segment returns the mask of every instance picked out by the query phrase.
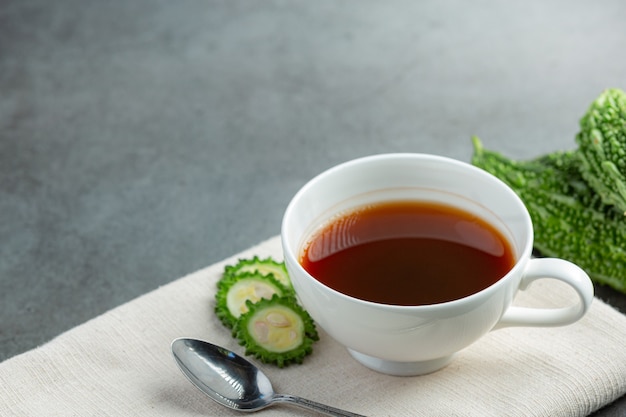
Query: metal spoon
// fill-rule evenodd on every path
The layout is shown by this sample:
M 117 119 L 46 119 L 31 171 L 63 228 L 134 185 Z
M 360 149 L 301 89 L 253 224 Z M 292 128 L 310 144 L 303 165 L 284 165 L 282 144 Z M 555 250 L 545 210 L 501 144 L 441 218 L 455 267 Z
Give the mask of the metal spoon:
M 215 401 L 227 407 L 241 411 L 250 412 L 257 411 L 277 403 L 287 403 L 332 416 L 360 417 L 364 416 L 345 411 L 295 396 L 275 393 L 269 380 L 264 373 L 251 363 L 227 349 L 200 340 L 185 338 L 178 338 L 172 342 L 172 350 L 175 360 L 182 371 L 193 384 Z

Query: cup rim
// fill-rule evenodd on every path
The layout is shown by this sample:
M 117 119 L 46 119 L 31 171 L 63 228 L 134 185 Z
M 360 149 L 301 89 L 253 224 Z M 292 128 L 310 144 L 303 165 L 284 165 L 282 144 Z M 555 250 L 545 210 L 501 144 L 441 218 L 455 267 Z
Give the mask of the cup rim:
M 340 298 L 361 305 L 382 307 L 396 311 L 408 312 L 418 310 L 453 309 L 488 297 L 513 277 L 522 275 L 519 270 L 524 268 L 526 263 L 531 258 L 534 236 L 532 221 L 527 208 L 519 196 L 504 182 L 492 174 L 471 164 L 455 159 L 433 154 L 404 152 L 406 153 L 383 153 L 370 155 L 349 160 L 333 166 L 321 172 L 307 181 L 294 195 L 290 201 L 284 213 L 281 225 L 281 241 L 285 258 L 303 274 L 307 280 Z M 300 263 L 297 255 L 287 242 L 288 221 L 298 200 L 312 187 L 326 177 L 353 165 L 368 163 L 383 159 L 393 159 L 396 158 L 407 158 L 434 161 L 460 166 L 499 184 L 502 189 L 516 205 L 518 205 L 529 235 L 513 266 L 505 275 L 489 286 L 479 291 L 464 297 L 448 301 L 438 303 L 414 305 L 400 305 L 375 302 L 358 298 L 336 290 L 313 277 Z

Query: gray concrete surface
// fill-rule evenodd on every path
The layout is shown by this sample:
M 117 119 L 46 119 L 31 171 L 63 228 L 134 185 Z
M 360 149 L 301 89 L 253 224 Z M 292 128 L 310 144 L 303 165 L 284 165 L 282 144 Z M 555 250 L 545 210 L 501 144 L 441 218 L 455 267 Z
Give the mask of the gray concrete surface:
M 183 1 L 2 0 L 0 14 L 0 361 L 37 346 L 61 333 L 131 299 L 279 233 L 282 212 L 292 195 L 307 179 L 338 162 L 368 154 L 387 152 L 430 152 L 468 161 L 471 155 L 470 135 L 479 135 L 487 146 L 519 159 L 573 146 L 578 120 L 591 101 L 606 87 L 626 88 L 626 3 L 622 1 L 386 1 Z M 598 295 L 626 311 L 625 297 L 601 288 Z M 605 417 L 626 414 L 626 400 L 601 411 Z

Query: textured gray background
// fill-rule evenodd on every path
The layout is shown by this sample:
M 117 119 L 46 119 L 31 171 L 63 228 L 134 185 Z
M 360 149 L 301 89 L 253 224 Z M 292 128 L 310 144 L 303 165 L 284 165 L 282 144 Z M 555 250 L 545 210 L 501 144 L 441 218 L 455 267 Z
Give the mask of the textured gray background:
M 529 158 L 552 150 L 572 148 L 579 118 L 593 99 L 606 87 L 626 88 L 626 1 L 595 1 L 292 1 L 2 0 L 0 12 L 0 360 L 38 346 L 58 334 L 135 297 L 279 233 L 282 213 L 291 196 L 306 180 L 334 164 L 363 155 L 398 151 L 434 153 L 469 161 L 472 152 L 469 136 L 477 134 L 488 147 L 517 158 Z M 624 297 L 602 288 L 598 294 L 626 311 Z M 605 410 L 603 415 L 624 415 L 626 404 Z

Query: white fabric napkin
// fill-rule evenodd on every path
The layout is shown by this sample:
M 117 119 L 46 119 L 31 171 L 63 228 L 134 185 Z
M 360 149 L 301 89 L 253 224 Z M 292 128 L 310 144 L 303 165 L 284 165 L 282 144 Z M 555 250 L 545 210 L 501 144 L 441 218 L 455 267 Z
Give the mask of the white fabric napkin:
M 626 393 L 626 317 L 599 300 L 595 300 L 585 319 L 569 326 L 558 328 L 510 328 L 492 332 L 470 347 L 460 352 L 451 364 L 439 372 L 420 377 L 392 377 L 373 372 L 354 361 L 345 350 L 322 331 L 313 353 L 303 364 L 280 369 L 270 365 L 261 365 L 277 392 L 293 394 L 370 416 L 584 416 Z M 181 336 L 195 337 L 222 345 L 242 354 L 243 350 L 213 314 L 215 285 L 226 265 L 254 255 L 282 258 L 279 238 L 275 237 L 244 252 L 173 282 L 110 311 L 63 334 L 43 346 L 0 363 L 0 416 L 187 416 L 242 415 L 216 404 L 190 384 L 175 365 L 170 349 L 171 340 Z M 542 280 L 518 295 L 516 303 L 534 306 L 562 305 L 571 302 L 572 295 L 550 280 Z M 281 405 L 260 412 L 266 416 L 312 415 L 289 406 Z

